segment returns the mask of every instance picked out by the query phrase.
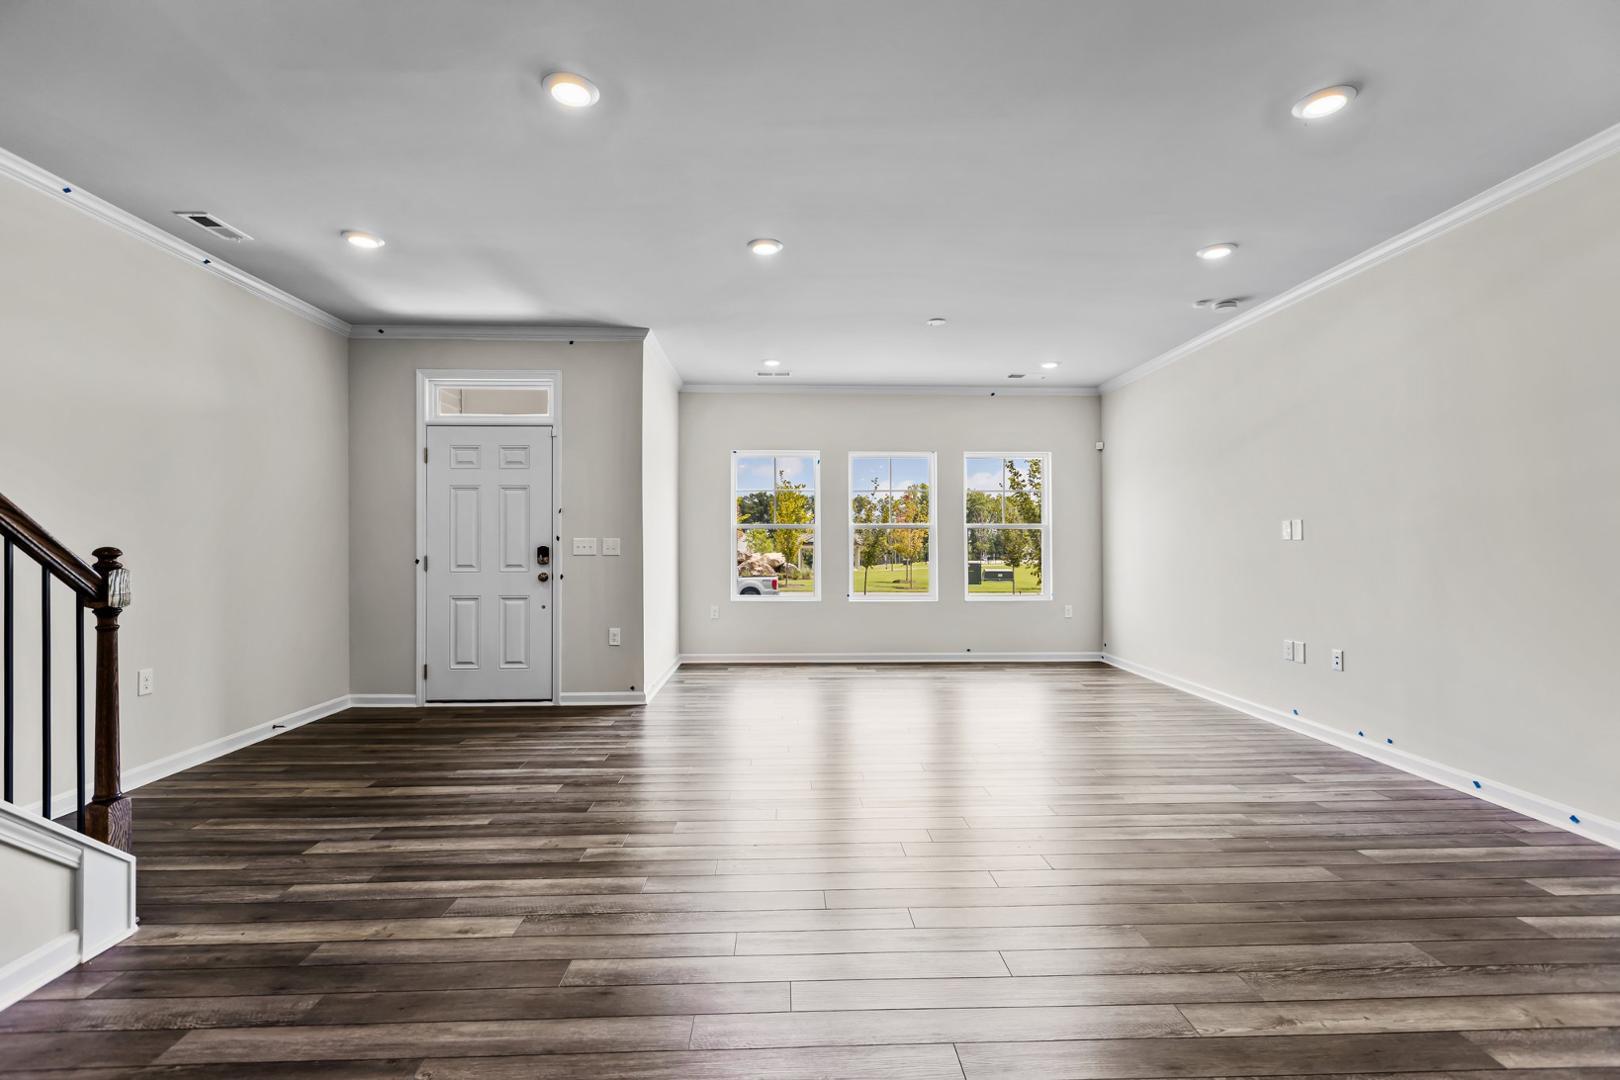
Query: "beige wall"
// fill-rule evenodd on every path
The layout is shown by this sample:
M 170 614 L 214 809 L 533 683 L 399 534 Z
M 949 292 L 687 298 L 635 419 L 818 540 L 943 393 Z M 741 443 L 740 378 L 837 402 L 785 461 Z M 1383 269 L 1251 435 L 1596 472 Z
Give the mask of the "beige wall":
M 1306 299 L 1103 399 L 1106 638 L 1108 652 L 1181 678 L 1369 738 L 1609 818 L 1620 818 L 1620 726 L 1616 726 L 1613 670 L 1620 642 L 1620 368 L 1612 306 L 1620 285 L 1620 157 L 1614 157 Z M 1280 659 L 1283 638 L 1307 641 L 1307 664 Z M 1304 519 L 1304 542 L 1279 540 L 1282 518 Z M 1345 671 L 1329 670 L 1333 648 L 1345 650 Z
M 134 581 L 134 603 L 123 618 L 121 675 L 125 772 L 344 694 L 348 689 L 347 340 L 34 189 L 0 181 L 0 489 L 83 557 L 103 543 L 122 547 Z M 57 792 L 72 786 L 72 646 L 70 593 L 55 590 L 57 619 Z M 36 681 L 19 679 L 19 803 L 37 800 Z M 33 562 L 18 556 L 19 671 L 34 672 L 38 605 Z M 155 694 L 135 696 L 136 670 L 154 668 Z
M 875 393 L 682 394 L 680 423 L 681 649 L 687 655 L 934 653 L 1068 653 L 1097 651 L 1100 645 L 1099 456 L 1094 449 L 1100 411 L 1096 396 L 895 395 Z M 820 602 L 730 603 L 733 550 L 729 525 L 731 454 L 735 450 L 820 450 L 823 531 L 818 542 L 818 569 L 822 576 Z M 933 450 L 938 454 L 937 540 L 939 577 L 937 602 L 853 603 L 846 598 L 850 557 L 846 524 L 848 455 L 850 451 Z M 1051 451 L 1054 517 L 1053 596 L 1052 602 L 966 602 L 963 597 L 962 467 L 964 451 Z M 710 605 L 719 605 L 720 619 L 709 618 Z M 1064 618 L 1064 605 L 1073 605 L 1073 618 Z
M 642 341 L 579 343 L 365 339 L 352 342 L 350 352 L 351 625 L 352 687 L 356 693 L 414 694 L 416 552 L 415 485 L 418 458 L 415 394 L 417 369 L 532 369 L 561 371 L 559 456 L 562 535 L 556 562 L 565 583 L 560 591 L 562 646 L 560 686 L 564 692 L 631 692 L 644 686 L 642 627 L 641 460 Z M 622 557 L 575 557 L 569 554 L 572 536 L 621 537 Z M 622 646 L 608 646 L 608 627 L 621 627 Z
M 642 494 L 644 533 L 643 616 L 645 639 L 645 685 L 651 686 L 666 676 L 677 661 L 679 652 L 679 559 L 678 555 L 679 471 L 679 394 L 680 380 L 654 335 L 649 334 L 644 344 L 642 398 Z

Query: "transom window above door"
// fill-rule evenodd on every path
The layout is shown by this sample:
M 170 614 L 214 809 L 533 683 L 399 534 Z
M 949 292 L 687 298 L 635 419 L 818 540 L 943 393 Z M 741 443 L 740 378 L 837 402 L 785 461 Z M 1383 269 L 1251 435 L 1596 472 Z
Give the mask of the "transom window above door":
M 937 463 L 933 452 L 856 452 L 850 454 L 849 550 L 851 554 L 849 596 L 854 601 L 906 600 L 932 600 L 936 598 L 934 511 Z
M 427 381 L 425 401 L 429 424 L 552 424 L 556 417 L 555 383 L 552 379 L 470 377 L 434 377 Z
M 746 601 L 819 600 L 819 580 L 816 569 L 819 535 L 819 485 L 820 459 L 818 451 L 732 452 L 732 599 Z

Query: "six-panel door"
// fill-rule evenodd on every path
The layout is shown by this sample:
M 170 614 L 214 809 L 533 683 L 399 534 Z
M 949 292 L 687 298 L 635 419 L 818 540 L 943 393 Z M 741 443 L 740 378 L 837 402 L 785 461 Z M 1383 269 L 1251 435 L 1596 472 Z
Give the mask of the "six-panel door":
M 433 426 L 428 429 L 427 493 L 427 700 L 432 701 L 548 700 L 551 696 L 551 600 L 555 567 L 539 563 L 539 548 L 551 548 L 551 428 L 514 426 Z

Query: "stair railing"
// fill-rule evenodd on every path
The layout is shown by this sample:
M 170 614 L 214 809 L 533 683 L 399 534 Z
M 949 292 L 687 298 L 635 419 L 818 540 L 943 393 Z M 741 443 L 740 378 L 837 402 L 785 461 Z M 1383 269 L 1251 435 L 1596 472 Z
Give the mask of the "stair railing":
M 0 535 L 3 539 L 3 798 L 15 804 L 16 752 L 16 552 L 29 556 L 40 568 L 40 633 L 41 813 L 53 819 L 52 760 L 53 683 L 52 632 L 52 584 L 65 585 L 74 595 L 76 614 L 76 827 L 81 833 L 126 852 L 131 848 L 131 801 L 121 790 L 118 648 L 119 615 L 130 602 L 129 573 L 118 560 L 123 552 L 110 546 L 94 550 L 95 564 L 86 564 L 5 496 L 0 494 Z M 94 796 L 86 799 L 86 611 L 95 613 Z

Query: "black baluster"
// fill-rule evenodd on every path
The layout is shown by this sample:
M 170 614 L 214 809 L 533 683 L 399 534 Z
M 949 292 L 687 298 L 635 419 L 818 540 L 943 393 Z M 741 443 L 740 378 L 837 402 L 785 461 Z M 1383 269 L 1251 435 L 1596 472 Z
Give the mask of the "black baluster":
M 77 606 L 78 616 L 76 630 L 76 769 L 77 789 L 75 822 L 77 831 L 83 834 L 85 830 L 86 778 L 86 690 L 85 673 L 86 656 L 85 643 L 85 606 L 81 601 Z
M 42 678 L 41 689 L 42 717 L 42 813 L 48 820 L 51 816 L 51 751 L 52 747 L 51 724 L 52 699 L 51 672 L 51 608 L 50 595 L 51 575 L 48 567 L 41 565 L 41 619 L 42 629 L 41 652 Z
M 3 796 L 6 802 L 14 802 L 14 617 L 14 560 L 13 543 L 10 537 L 4 539 L 4 600 L 3 631 L 4 703 L 3 707 L 4 745 Z

